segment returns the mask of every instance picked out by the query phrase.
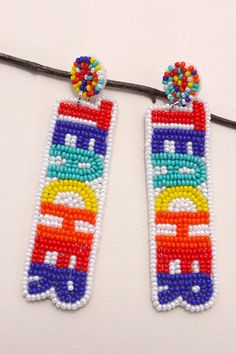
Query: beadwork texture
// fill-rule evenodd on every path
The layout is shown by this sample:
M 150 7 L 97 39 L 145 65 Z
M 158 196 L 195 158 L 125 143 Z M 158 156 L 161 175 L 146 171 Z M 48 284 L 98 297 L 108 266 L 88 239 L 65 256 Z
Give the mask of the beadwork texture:
M 39 194 L 36 204 L 35 218 L 29 248 L 27 253 L 26 268 L 23 278 L 23 294 L 28 301 L 32 301 L 49 298 L 56 307 L 65 310 L 75 310 L 85 305 L 89 299 L 91 293 L 96 256 L 98 245 L 105 195 L 108 179 L 108 171 L 111 152 L 113 131 L 117 112 L 116 103 L 104 97 L 95 104 L 87 102 L 79 102 L 75 99 L 68 100 L 64 99 L 56 103 L 50 129 L 43 168 Z
M 167 70 L 164 74 L 163 78 L 164 90 L 171 104 L 177 104 L 180 106 L 185 105 L 193 100 L 200 86 L 200 81 L 198 73 L 195 67 L 191 65 L 186 65 L 185 62 L 176 62 L 173 67 L 170 65 Z
M 199 100 L 195 100 L 190 107 L 176 107 L 171 110 L 169 105 L 163 106 L 153 105 L 146 114 L 146 166 L 149 212 L 150 271 L 151 285 L 151 297 L 154 308 L 158 311 L 165 311 L 180 306 L 192 312 L 198 312 L 208 308 L 213 304 L 216 295 L 215 244 L 213 233 L 211 205 L 211 193 L 209 163 L 209 129 L 210 115 L 205 104 Z
M 71 74 L 71 81 L 76 92 L 80 94 L 85 100 L 92 97 L 98 95 L 105 86 L 106 82 L 106 73 L 97 59 L 93 57 L 83 56 L 76 59 L 72 67 Z

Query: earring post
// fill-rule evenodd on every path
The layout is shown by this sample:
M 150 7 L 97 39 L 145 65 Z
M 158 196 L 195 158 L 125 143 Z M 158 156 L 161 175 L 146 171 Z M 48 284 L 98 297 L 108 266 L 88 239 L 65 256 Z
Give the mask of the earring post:
M 70 79 L 70 72 L 43 65 L 38 63 L 20 58 L 10 55 L 4 53 L 0 53 L 0 61 L 5 63 L 20 67 L 35 73 L 43 74 L 54 77 L 64 79 Z M 108 79 L 106 85 L 107 88 L 122 90 L 131 92 L 149 97 L 154 104 L 157 98 L 166 99 L 165 93 L 158 89 L 151 87 L 139 84 L 120 81 L 112 80 Z M 211 120 L 213 123 L 234 129 L 236 129 L 236 122 L 219 116 L 211 113 Z

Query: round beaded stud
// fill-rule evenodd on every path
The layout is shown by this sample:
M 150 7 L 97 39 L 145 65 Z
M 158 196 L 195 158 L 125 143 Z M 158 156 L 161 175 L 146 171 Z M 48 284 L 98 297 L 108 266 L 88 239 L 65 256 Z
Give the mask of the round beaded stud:
M 174 66 L 170 65 L 167 70 L 164 74 L 162 84 L 163 82 L 165 92 L 168 98 L 172 105 L 176 105 L 183 106 L 191 102 L 199 89 L 200 85 L 200 81 L 198 73 L 194 66 L 188 65 L 184 62 L 177 62 L 173 65 Z
M 74 63 L 72 67 L 71 74 L 71 80 L 75 90 L 78 95 L 83 98 L 88 99 L 94 96 L 98 95 L 105 86 L 106 82 L 106 74 L 100 62 L 96 58 L 88 56 L 82 56 L 77 58 Z

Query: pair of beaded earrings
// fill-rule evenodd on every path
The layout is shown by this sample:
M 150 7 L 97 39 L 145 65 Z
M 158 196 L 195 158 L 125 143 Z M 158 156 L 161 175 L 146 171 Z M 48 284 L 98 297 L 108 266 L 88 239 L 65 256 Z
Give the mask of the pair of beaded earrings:
M 63 99 L 56 102 L 50 127 L 39 193 L 36 204 L 35 216 L 23 280 L 23 294 L 29 302 L 49 298 L 56 307 L 65 310 L 75 310 L 84 306 L 89 300 L 92 288 L 108 178 L 114 128 L 116 123 L 117 107 L 115 101 L 107 97 L 103 97 L 92 103 L 94 96 L 98 95 L 105 86 L 106 82 L 105 72 L 97 59 L 92 57 L 81 57 L 76 59 L 71 71 L 71 80 L 75 90 L 79 94 L 79 98 Z M 165 311 L 180 306 L 192 312 L 198 312 L 208 308 L 213 304 L 216 295 L 215 260 L 215 245 L 212 226 L 211 197 L 209 162 L 209 128 L 210 116 L 206 104 L 195 97 L 199 87 L 199 78 L 196 68 L 178 62 L 173 66 L 169 66 L 163 77 L 165 91 L 170 103 L 164 106 L 152 105 L 145 116 L 146 130 L 145 152 L 149 216 L 149 230 L 151 297 L 154 308 L 158 311 Z

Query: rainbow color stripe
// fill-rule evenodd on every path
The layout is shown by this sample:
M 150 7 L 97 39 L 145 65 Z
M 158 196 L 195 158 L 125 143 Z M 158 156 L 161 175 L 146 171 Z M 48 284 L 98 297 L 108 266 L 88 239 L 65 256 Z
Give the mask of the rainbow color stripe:
M 153 306 L 158 311 L 166 311 L 178 306 L 184 307 L 186 310 L 199 312 L 210 307 L 213 303 L 216 295 L 215 262 L 215 248 L 212 227 L 211 201 L 209 169 L 209 126 L 210 116 L 204 103 L 199 100 L 194 100 L 191 108 L 185 107 L 176 107 L 172 109 L 168 106 L 152 106 L 146 116 L 146 160 L 149 213 L 149 223 L 151 290 Z
M 112 141 L 112 135 L 116 117 L 116 103 L 107 98 L 103 98 L 95 104 L 87 102 L 78 102 L 74 99 L 59 101 L 56 105 L 49 134 L 41 185 L 36 207 L 36 214 L 26 265 L 23 282 L 23 295 L 30 301 L 50 298 L 57 308 L 72 310 L 78 309 L 86 304 L 90 296 L 99 237 L 107 180 Z
M 76 59 L 72 67 L 71 74 L 71 81 L 75 90 L 79 95 L 85 99 L 88 99 L 99 94 L 105 86 L 106 82 L 106 73 L 101 64 L 96 58 L 87 56 L 83 56 Z

